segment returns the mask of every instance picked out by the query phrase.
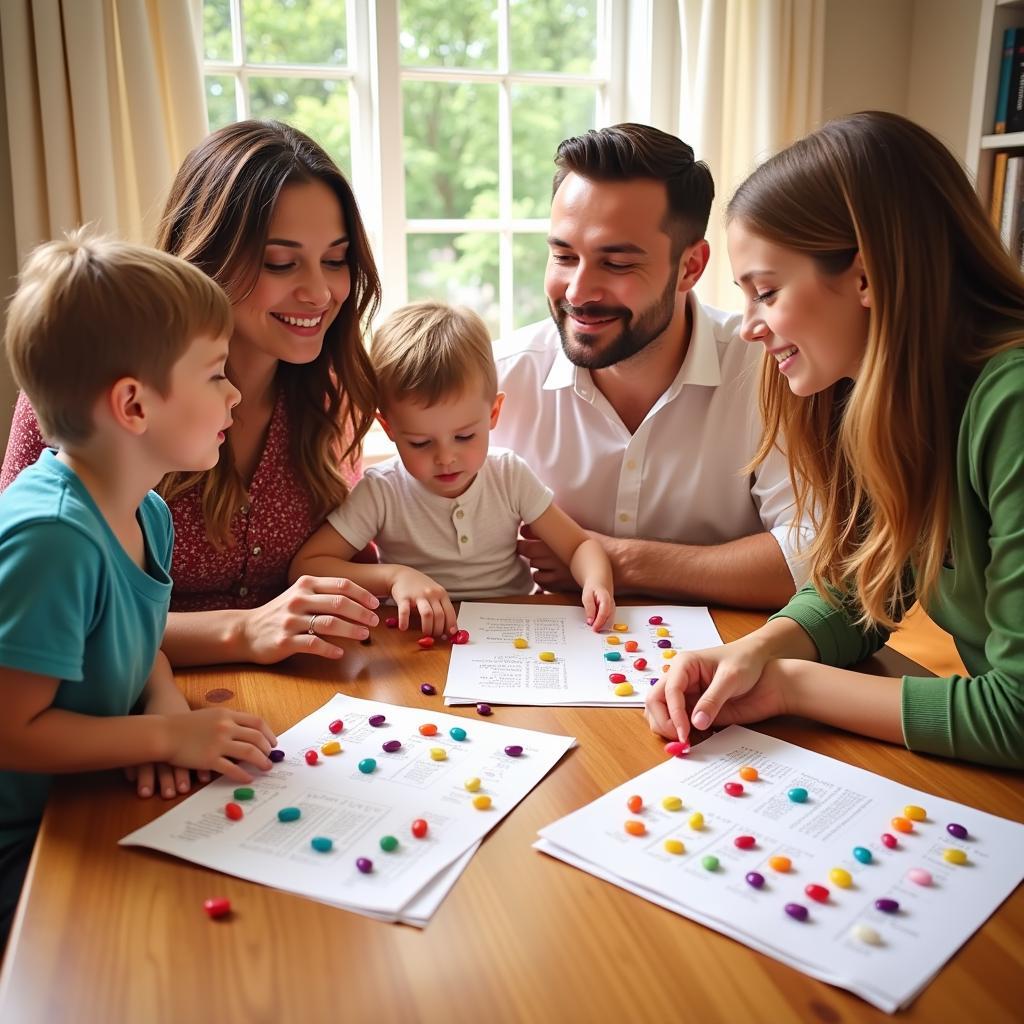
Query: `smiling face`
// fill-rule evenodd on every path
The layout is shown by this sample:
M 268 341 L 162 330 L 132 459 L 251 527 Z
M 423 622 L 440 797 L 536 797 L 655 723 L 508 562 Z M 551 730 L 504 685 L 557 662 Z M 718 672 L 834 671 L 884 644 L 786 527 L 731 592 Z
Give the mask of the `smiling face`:
M 855 257 L 849 268 L 837 274 L 825 274 L 816 261 L 808 256 L 768 241 L 749 230 L 738 218 L 728 226 L 728 247 L 734 278 L 744 292 L 746 303 L 741 335 L 746 340 L 763 344 L 796 395 L 806 397 L 824 390 L 844 378 L 856 379 L 866 350 L 870 312 L 870 293 L 859 257 Z
M 680 259 L 672 259 L 672 242 L 664 227 L 669 201 L 664 183 L 649 179 L 609 182 L 593 181 L 570 172 L 559 186 L 552 203 L 545 290 L 567 359 L 580 366 L 598 370 L 626 360 L 663 336 L 682 330 L 685 323 L 685 289 L 680 290 Z
M 295 364 L 307 364 L 319 356 L 326 332 L 349 295 L 351 284 L 347 259 L 348 239 L 342 208 L 334 192 L 321 181 L 287 185 L 282 188 L 273 211 L 259 275 L 254 288 L 233 306 L 235 330 L 232 340 L 232 362 L 258 355 Z

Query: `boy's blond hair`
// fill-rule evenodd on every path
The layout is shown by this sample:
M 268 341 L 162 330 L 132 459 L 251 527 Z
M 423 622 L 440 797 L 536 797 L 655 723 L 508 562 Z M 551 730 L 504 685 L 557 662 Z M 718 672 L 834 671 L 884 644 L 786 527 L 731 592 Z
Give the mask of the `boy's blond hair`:
M 151 248 L 90 235 L 82 228 L 60 240 L 44 243 L 30 253 L 19 276 L 19 285 L 8 310 L 5 345 L 15 379 L 30 401 L 46 439 L 72 445 L 87 440 L 94 429 L 92 410 L 101 394 L 121 377 L 133 377 L 167 395 L 172 367 L 196 337 L 222 338 L 231 334 L 231 308 L 221 288 L 197 268 L 183 260 Z
M 497 375 L 489 331 L 480 316 L 469 308 L 425 300 L 406 305 L 388 316 L 373 335 L 371 357 L 378 380 L 378 404 L 385 412 L 389 398 L 409 396 L 427 406 L 432 406 L 445 397 L 460 393 L 470 384 L 479 385 L 487 399 L 493 399 L 497 391 Z

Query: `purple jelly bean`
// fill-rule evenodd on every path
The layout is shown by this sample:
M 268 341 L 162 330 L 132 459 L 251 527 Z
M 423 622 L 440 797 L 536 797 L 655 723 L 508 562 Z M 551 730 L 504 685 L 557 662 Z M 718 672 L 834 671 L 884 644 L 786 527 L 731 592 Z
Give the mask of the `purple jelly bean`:
M 649 685 L 655 685 L 658 681 L 657 677 L 651 677 L 649 680 Z
M 373 871 L 373 862 L 369 858 L 363 857 L 356 858 L 356 866 L 359 871 L 365 875 Z
M 520 745 L 507 745 L 504 749 L 507 756 L 515 758 L 520 757 L 523 752 L 523 747 Z
M 384 751 L 389 753 L 398 751 L 402 746 L 401 740 L 393 739 L 384 742 L 381 747 Z
M 955 823 L 951 823 L 946 826 L 947 832 L 956 839 L 961 840 L 967 839 L 968 835 L 968 831 L 963 825 Z
M 672 646 L 671 640 L 664 638 L 657 641 L 657 645 L 659 648 L 666 649 Z
M 759 889 L 763 887 L 765 880 L 764 876 L 760 873 L 756 871 L 751 871 L 746 874 L 745 879 L 748 884 L 755 889 Z
M 808 916 L 808 911 L 805 906 L 797 903 L 786 903 L 784 908 L 787 915 L 798 921 L 806 921 Z
M 426 682 L 421 684 L 420 689 L 421 693 L 425 695 L 435 695 L 437 691 L 434 685 Z
M 875 908 L 881 912 L 890 914 L 897 913 L 899 909 L 899 901 L 889 898 L 881 898 L 874 901 Z
M 480 703 L 476 705 L 476 710 L 477 714 L 486 717 L 492 715 L 493 713 L 491 706 L 486 703 Z
M 383 725 L 386 720 L 386 716 L 382 714 L 374 714 L 369 717 L 368 721 L 370 726 L 379 727 Z
M 268 756 L 271 761 L 276 763 L 284 760 L 286 755 L 283 750 L 276 748 L 270 751 Z

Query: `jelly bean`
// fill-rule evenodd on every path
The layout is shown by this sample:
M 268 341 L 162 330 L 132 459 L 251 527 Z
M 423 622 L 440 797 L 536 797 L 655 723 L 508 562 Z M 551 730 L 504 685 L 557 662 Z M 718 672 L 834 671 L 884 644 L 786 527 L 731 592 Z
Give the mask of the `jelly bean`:
M 481 716 L 486 717 L 493 715 L 493 711 L 490 705 L 486 703 L 478 703 L 476 706 L 476 713 Z
M 221 919 L 231 914 L 231 905 L 230 900 L 224 897 L 218 897 L 205 900 L 203 904 L 203 908 L 207 915 L 212 919 Z
M 377 765 L 375 758 L 363 758 L 358 763 L 358 770 L 364 774 L 370 774 L 374 772 Z
M 882 941 L 881 937 L 877 931 L 868 925 L 863 923 L 857 923 L 851 929 L 851 934 L 854 939 L 869 945 L 880 945 Z
M 435 685 L 428 683 L 423 683 L 420 687 L 421 693 L 425 695 L 435 695 L 437 691 Z
M 398 624 L 398 617 L 390 616 L 385 619 L 385 624 L 387 628 L 397 628 Z
M 368 719 L 368 724 L 373 727 L 380 727 L 384 725 L 387 717 L 383 714 L 373 714 Z
M 663 649 L 671 648 L 672 645 L 670 640 L 666 639 L 661 639 L 657 641 L 657 647 Z
M 627 807 L 630 812 L 635 814 L 640 812 L 644 806 L 642 797 L 639 795 L 632 795 L 626 800 Z
M 607 644 L 612 645 L 618 645 L 622 642 L 618 636 L 613 635 L 607 637 L 606 640 Z
M 271 761 L 275 763 L 278 763 L 284 760 L 286 755 L 284 751 L 279 749 L 272 749 L 268 756 Z
M 904 817 L 914 821 L 922 821 L 926 820 L 927 816 L 925 809 L 915 805 L 907 805 L 904 809 Z
M 663 673 L 668 671 L 670 667 L 668 664 L 663 664 L 661 668 L 661 670 Z
M 700 812 L 694 812 L 690 817 L 688 823 L 690 828 L 695 831 L 701 831 L 704 827 L 704 815 Z
M 244 801 L 254 799 L 254 790 L 250 787 L 239 787 L 234 790 L 233 794 L 234 800 Z
M 636 640 L 627 640 L 624 645 L 624 650 L 629 653 L 634 653 L 638 650 L 639 646 Z
M 905 833 L 909 833 L 913 831 L 913 822 L 905 817 L 898 816 L 891 819 L 891 826 L 897 831 Z
M 447 751 L 443 748 L 435 747 L 430 749 L 430 756 L 432 760 L 439 761 L 447 760 Z
M 719 857 L 712 855 L 705 855 L 701 861 L 703 869 L 710 871 L 717 871 L 719 867 Z
M 806 885 L 804 891 L 807 896 L 817 902 L 824 903 L 828 901 L 829 897 L 829 890 L 824 886 L 814 883 Z
M 649 685 L 651 686 L 655 685 L 658 681 L 659 680 L 655 677 L 651 678 L 649 678 Z
M 471 777 L 465 780 L 464 785 L 465 789 L 470 792 L 475 792 L 479 790 L 481 786 L 481 780 L 477 777 Z
M 735 846 L 740 849 L 752 849 L 756 844 L 756 837 L 749 835 L 740 835 L 735 837 L 733 841 Z
M 877 910 L 884 913 L 897 913 L 899 910 L 899 904 L 897 900 L 889 898 L 881 898 L 875 900 L 874 905 Z
M 484 794 L 479 794 L 474 797 L 472 802 L 474 807 L 479 810 L 485 810 L 490 808 L 492 803 L 491 796 Z
M 632 695 L 635 691 L 633 685 L 628 682 L 621 682 L 614 687 L 614 694 L 621 697 Z
M 397 752 L 402 746 L 401 740 L 393 739 L 384 742 L 382 745 L 382 751 L 389 753 Z
M 769 866 L 775 871 L 779 873 L 788 873 L 791 869 L 792 863 L 789 857 L 782 855 L 776 855 L 769 858 Z
M 326 853 L 331 851 L 333 847 L 333 840 L 327 837 L 318 836 L 311 839 L 311 846 L 316 852 Z
M 635 659 L 633 663 L 633 667 L 638 671 L 642 671 L 646 669 L 648 664 L 647 659 L 640 657 L 642 658 Z
M 667 649 L 663 651 L 663 659 L 668 660 L 674 658 L 677 654 L 676 650 L 672 649 Z
M 321 746 L 321 752 L 327 756 L 333 756 L 339 754 L 342 750 L 341 744 L 337 741 L 328 741 Z
M 395 836 L 389 835 L 385 835 L 379 839 L 379 845 L 382 850 L 386 852 L 393 852 L 399 845 L 398 840 Z
M 832 882 L 841 888 L 850 888 L 853 883 L 853 878 L 848 870 L 837 867 L 830 870 L 829 875 Z
M 956 839 L 963 840 L 968 839 L 968 830 L 962 825 L 954 823 L 950 823 L 946 827 L 947 832 Z
M 912 868 L 907 873 L 907 879 L 917 884 L 923 886 L 930 886 L 932 883 L 932 876 L 930 872 L 922 868 Z
M 967 861 L 967 855 L 963 850 L 956 848 L 947 848 L 942 853 L 943 859 L 947 862 L 956 865 L 964 865 Z
M 328 727 L 330 732 L 335 735 L 341 733 L 343 729 L 343 721 L 340 719 L 336 719 L 331 722 Z
M 664 841 L 663 846 L 666 852 L 676 855 L 682 855 L 685 851 L 685 846 L 683 842 L 677 839 L 669 838 Z
M 764 877 L 760 872 L 754 871 L 746 873 L 745 878 L 747 884 L 756 889 L 763 888 L 765 881 Z
M 793 787 L 788 792 L 788 796 L 789 800 L 795 803 L 803 803 L 807 801 L 808 797 L 808 792 L 806 788 L 800 787 Z
M 419 734 L 427 737 L 436 735 L 438 729 L 436 725 L 432 723 L 426 723 L 418 727 Z
M 229 802 L 225 806 L 224 812 L 227 818 L 234 821 L 241 820 L 244 816 L 243 810 L 239 804 L 233 802 Z
M 682 757 L 689 753 L 690 749 L 690 743 L 683 741 L 674 740 L 665 744 L 664 749 L 666 754 L 675 757 Z
M 470 638 L 470 635 L 468 631 L 463 629 L 459 629 L 451 636 L 451 643 L 458 645 L 464 645 L 468 643 Z
M 526 649 L 528 646 L 528 642 L 525 638 L 521 637 L 516 637 L 513 641 L 513 646 L 517 649 Z
M 451 728 L 449 732 L 450 737 L 457 742 L 461 742 L 465 740 L 467 736 L 467 732 L 464 728 L 456 726 Z
M 628 631 L 628 625 L 624 623 L 615 623 L 612 628 L 618 632 L 624 632 Z
M 277 814 L 279 821 L 284 822 L 291 822 L 299 819 L 301 815 L 301 810 L 297 807 L 284 807 L 280 809 Z
M 807 920 L 808 916 L 808 911 L 806 907 L 800 904 L 791 902 L 785 904 L 785 913 L 795 920 L 802 922 Z
M 604 653 L 605 660 L 618 662 L 622 659 L 621 653 L 617 651 L 608 651 Z
M 742 795 L 744 791 L 744 788 L 742 784 L 737 782 L 726 782 L 724 785 L 724 790 L 726 794 L 734 797 L 738 797 Z
M 663 808 L 667 811 L 674 812 L 681 810 L 683 806 L 683 802 L 680 797 L 672 795 L 663 798 L 661 803 Z
M 636 837 L 643 836 L 647 831 L 646 826 L 643 822 L 631 819 L 626 821 L 624 827 L 626 832 L 631 835 Z
M 556 657 L 554 653 L 549 651 L 542 651 L 538 656 L 540 661 L 549 663 L 555 661 Z
M 373 868 L 373 862 L 369 858 L 363 857 L 357 858 L 355 863 L 358 870 L 364 874 L 368 874 L 372 872 Z
M 314 750 L 307 750 L 304 755 L 306 763 L 311 766 L 318 764 L 319 760 L 318 753 Z
M 871 852 L 868 848 L 857 846 L 852 851 L 854 858 L 863 864 L 868 864 L 872 862 L 873 856 Z
M 523 752 L 523 747 L 520 745 L 514 744 L 505 746 L 504 751 L 507 756 L 513 758 L 517 758 L 521 756 Z
M 609 681 L 613 684 L 618 684 L 626 681 L 626 676 L 621 673 L 616 672 L 609 675 Z
M 435 639 L 431 636 L 423 636 L 417 640 L 417 643 L 420 648 L 425 650 L 432 648 L 435 644 Z
M 663 617 L 659 615 L 651 615 L 648 620 L 649 624 L 654 625 L 660 625 L 663 621 Z
M 424 838 L 427 834 L 428 828 L 428 822 L 424 819 L 416 819 L 412 822 L 411 831 L 414 837 L 420 839 Z
M 760 777 L 757 769 L 751 766 L 744 766 L 740 768 L 738 773 L 743 780 L 747 781 L 755 781 Z
M 663 626 L 659 626 L 655 632 L 658 637 L 667 637 L 671 634 L 668 628 Z
M 888 833 L 883 833 L 880 838 L 881 842 L 889 849 L 895 849 L 898 845 L 898 841 L 896 837 Z

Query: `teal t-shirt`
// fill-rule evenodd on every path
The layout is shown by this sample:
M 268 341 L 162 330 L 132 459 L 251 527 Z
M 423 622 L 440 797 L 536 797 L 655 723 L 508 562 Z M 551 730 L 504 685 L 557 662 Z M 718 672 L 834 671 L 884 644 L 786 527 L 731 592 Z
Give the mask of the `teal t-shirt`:
M 149 492 L 136 513 L 145 538 L 147 571 L 139 568 L 125 551 L 77 475 L 48 449 L 0 495 L 0 666 L 60 679 L 52 706 L 91 716 L 127 715 L 140 696 L 151 670 L 164 633 L 171 592 L 170 566 L 173 542 L 172 520 L 166 505 L 155 493 Z M 51 775 L 0 770 L 0 848 L 31 834 L 37 828 L 47 797 Z

